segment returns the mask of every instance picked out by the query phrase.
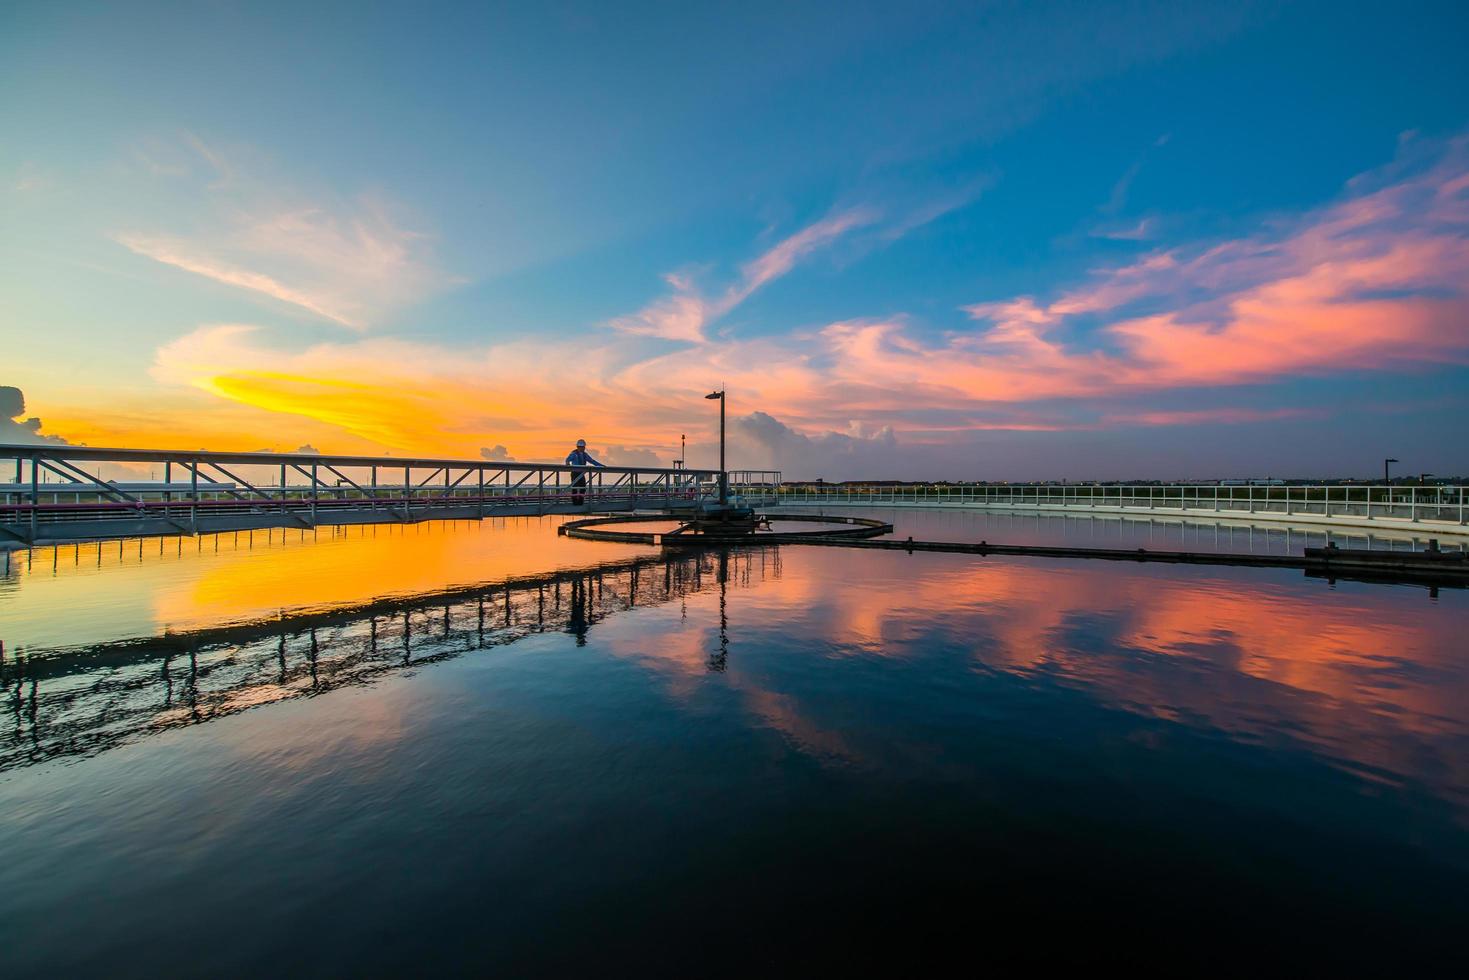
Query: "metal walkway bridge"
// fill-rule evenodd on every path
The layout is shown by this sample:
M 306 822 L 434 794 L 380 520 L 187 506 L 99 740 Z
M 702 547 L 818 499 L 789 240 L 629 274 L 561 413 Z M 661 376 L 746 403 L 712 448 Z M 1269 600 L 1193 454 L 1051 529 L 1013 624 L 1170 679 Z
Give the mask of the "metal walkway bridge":
M 336 456 L 306 454 L 187 452 L 50 445 L 0 445 L 0 461 L 14 460 L 14 482 L 0 484 L 0 547 L 28 546 L 88 540 L 346 524 L 395 523 L 501 516 L 598 513 L 640 510 L 679 511 L 718 499 L 721 473 L 711 470 L 617 467 L 591 468 L 551 464 L 420 458 Z M 770 475 L 778 485 L 779 474 L 752 474 L 755 483 Z
M 1373 529 L 1423 535 L 1469 535 L 1469 486 L 1250 485 L 1029 485 L 1013 484 L 858 485 L 786 484 L 775 486 L 749 486 L 737 490 L 763 506 L 964 508 L 996 512 L 1042 513 L 1192 520 L 1280 523 L 1308 527 Z
M 14 482 L 0 484 L 0 548 L 118 538 L 344 524 L 392 523 L 525 515 L 690 511 L 719 498 L 720 471 L 629 467 L 580 468 L 557 464 L 299 454 L 185 452 L 64 446 L 0 445 L 0 466 L 13 459 Z M 768 508 L 785 506 L 961 508 L 986 511 L 1214 521 L 1390 531 L 1423 536 L 1469 536 L 1469 486 L 965 484 L 841 485 L 785 483 L 777 471 L 730 471 L 727 476 L 731 493 L 747 504 Z

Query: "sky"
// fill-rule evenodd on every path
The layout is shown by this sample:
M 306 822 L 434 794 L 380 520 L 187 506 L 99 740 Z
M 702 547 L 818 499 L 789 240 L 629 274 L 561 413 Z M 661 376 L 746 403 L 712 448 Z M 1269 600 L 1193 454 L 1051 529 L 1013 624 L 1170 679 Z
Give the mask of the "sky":
M 11 3 L 0 5 L 0 439 L 112 446 L 561 460 L 579 436 L 607 463 L 668 465 L 686 434 L 691 467 L 717 461 L 717 406 L 702 395 L 727 387 L 731 467 L 778 468 L 789 478 L 984 480 L 1372 476 L 1393 456 L 1402 472 L 1469 473 L 1469 7 L 1458 3 L 927 3 L 535 4 Z

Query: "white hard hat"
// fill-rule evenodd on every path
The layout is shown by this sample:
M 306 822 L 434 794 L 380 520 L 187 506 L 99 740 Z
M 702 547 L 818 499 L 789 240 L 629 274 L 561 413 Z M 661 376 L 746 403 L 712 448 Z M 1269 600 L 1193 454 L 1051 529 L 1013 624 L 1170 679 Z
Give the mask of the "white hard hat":
M 578 439 L 575 445 L 579 448 L 585 448 L 587 442 L 583 439 Z

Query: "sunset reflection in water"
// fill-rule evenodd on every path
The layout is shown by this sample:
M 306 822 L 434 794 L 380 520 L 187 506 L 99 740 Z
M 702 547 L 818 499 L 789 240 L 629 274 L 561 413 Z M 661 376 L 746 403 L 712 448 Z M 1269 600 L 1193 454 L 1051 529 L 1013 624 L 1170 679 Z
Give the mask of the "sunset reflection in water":
M 939 643 L 968 657 L 976 670 L 1000 671 L 1078 688 L 1105 704 L 1253 740 L 1306 745 L 1370 779 L 1430 778 L 1460 809 L 1469 806 L 1469 675 L 1460 653 L 1466 619 L 1464 595 L 1451 590 L 1433 599 L 1421 588 L 1326 583 L 1287 573 L 880 553 L 785 548 L 779 577 L 737 562 L 731 633 L 737 642 L 754 625 L 806 638 L 826 657 L 914 658 Z M 245 534 L 46 549 L 15 556 L 3 598 L 3 638 L 14 653 L 205 628 L 291 612 L 321 610 L 658 554 L 657 549 L 570 541 L 553 533 L 557 519 L 514 519 L 494 522 Z M 708 641 L 695 633 L 672 631 L 627 653 L 615 644 L 610 650 L 668 674 L 675 690 L 706 673 Z M 793 693 L 756 686 L 736 665 L 727 682 L 746 694 L 751 712 L 779 728 L 804 731 L 800 742 L 828 745 L 851 742 L 802 717 Z M 234 692 L 231 703 L 244 707 L 288 695 L 268 689 Z M 714 599 L 707 589 L 682 596 L 706 616 Z

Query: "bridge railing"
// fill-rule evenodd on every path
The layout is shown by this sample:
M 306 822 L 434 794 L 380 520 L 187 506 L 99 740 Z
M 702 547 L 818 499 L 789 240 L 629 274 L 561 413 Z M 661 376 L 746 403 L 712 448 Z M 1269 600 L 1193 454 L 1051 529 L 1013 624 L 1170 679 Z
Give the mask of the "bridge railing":
M 731 495 L 740 502 L 749 505 L 760 505 L 777 502 L 782 481 L 781 471 L 767 470 L 734 470 L 729 473 Z
M 43 445 L 35 446 L 0 445 L 0 480 L 13 475 L 13 481 L 0 484 L 0 540 L 38 541 L 49 526 L 114 523 L 120 533 L 145 524 L 173 528 L 165 533 L 195 533 L 233 520 L 238 525 L 273 513 L 307 525 L 321 520 L 419 520 L 444 509 L 485 516 L 500 510 L 562 512 L 572 509 L 627 509 L 695 503 L 717 497 L 717 471 L 636 467 L 576 467 L 559 464 L 423 458 L 339 456 L 305 454 L 188 452 Z
M 1404 523 L 1441 524 L 1448 529 L 1469 527 L 1469 487 L 1455 485 L 1388 486 L 1352 485 L 1081 485 L 1017 484 L 852 485 L 782 484 L 774 493 L 773 504 L 906 504 L 961 505 L 987 509 L 1067 509 L 1205 513 L 1236 517 L 1306 518 Z

